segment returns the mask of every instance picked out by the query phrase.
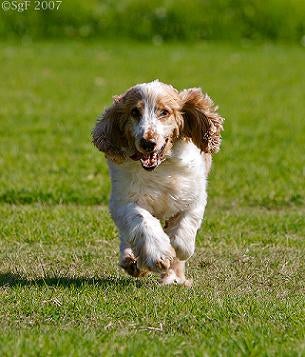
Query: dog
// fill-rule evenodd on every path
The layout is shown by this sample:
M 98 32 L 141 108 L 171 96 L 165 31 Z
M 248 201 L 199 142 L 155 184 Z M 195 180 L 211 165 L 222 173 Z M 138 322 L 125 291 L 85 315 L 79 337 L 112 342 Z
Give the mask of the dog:
M 194 254 L 196 234 L 201 225 L 207 200 L 207 177 L 211 167 L 212 154 L 219 152 L 224 119 L 219 115 L 212 99 L 199 88 L 192 88 L 179 91 L 172 86 L 156 80 L 149 83 L 137 84 L 121 95 L 113 97 L 113 104 L 105 110 L 98 120 L 92 133 L 93 143 L 98 149 L 106 154 L 112 183 L 112 189 L 109 208 L 111 215 L 119 231 L 120 243 L 120 266 L 132 277 L 143 277 L 149 272 L 159 273 L 161 284 L 180 284 L 188 286 L 192 283 L 185 278 L 185 262 Z

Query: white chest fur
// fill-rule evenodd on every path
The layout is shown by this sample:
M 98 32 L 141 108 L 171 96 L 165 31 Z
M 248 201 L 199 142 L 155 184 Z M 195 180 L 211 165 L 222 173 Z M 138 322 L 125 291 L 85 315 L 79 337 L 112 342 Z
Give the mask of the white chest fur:
M 190 142 L 180 142 L 176 143 L 172 151 L 171 157 L 167 158 L 157 169 L 151 172 L 143 170 L 140 163 L 131 160 L 119 165 L 109 161 L 109 165 L 112 182 L 111 204 L 117 206 L 133 202 L 148 210 L 152 215 L 160 219 L 167 219 L 179 212 L 184 211 L 199 204 L 206 200 L 206 174 L 205 161 L 198 148 Z

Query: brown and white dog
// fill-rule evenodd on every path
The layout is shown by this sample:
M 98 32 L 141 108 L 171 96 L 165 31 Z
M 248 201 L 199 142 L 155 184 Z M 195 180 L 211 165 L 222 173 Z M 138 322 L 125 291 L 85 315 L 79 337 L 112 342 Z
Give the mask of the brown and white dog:
M 110 211 L 119 231 L 120 239 L 120 265 L 133 277 L 143 276 L 150 271 L 160 273 L 162 284 L 176 283 L 188 285 L 185 275 L 185 261 L 194 254 L 196 233 L 201 224 L 207 200 L 206 183 L 211 164 L 211 155 L 220 149 L 223 119 L 217 112 L 212 100 L 198 88 L 187 89 L 179 92 L 171 86 L 157 81 L 136 85 L 123 94 L 115 97 L 112 106 L 106 109 L 98 120 L 93 132 L 93 142 L 100 151 L 106 153 L 112 182 L 112 189 L 110 203 Z

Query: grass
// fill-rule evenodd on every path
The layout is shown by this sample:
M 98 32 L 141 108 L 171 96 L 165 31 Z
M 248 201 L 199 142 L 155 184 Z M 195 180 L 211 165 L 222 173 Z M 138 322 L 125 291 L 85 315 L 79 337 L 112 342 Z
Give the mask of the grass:
M 0 116 L 0 251 L 1 263 L 0 274 L 1 320 L 0 347 L 1 355 L 17 356 L 106 355 L 162 356 L 175 355 L 198 356 L 208 355 L 295 356 L 305 355 L 305 264 L 304 255 L 305 215 L 304 100 L 305 87 L 303 79 L 304 48 L 268 45 L 246 46 L 216 44 L 151 46 L 133 43 L 41 43 L 1 43 L 0 48 L 1 99 Z M 116 230 L 108 214 L 107 205 L 110 185 L 104 158 L 90 144 L 90 132 L 96 116 L 110 101 L 111 96 L 138 82 L 156 79 L 171 83 L 179 88 L 202 86 L 217 102 L 226 121 L 222 151 L 216 156 L 209 182 L 209 201 L 203 226 L 198 235 L 196 255 L 190 260 L 188 273 L 195 281 L 192 289 L 158 286 L 155 276 L 140 280 L 129 279 L 117 266 L 118 246 Z

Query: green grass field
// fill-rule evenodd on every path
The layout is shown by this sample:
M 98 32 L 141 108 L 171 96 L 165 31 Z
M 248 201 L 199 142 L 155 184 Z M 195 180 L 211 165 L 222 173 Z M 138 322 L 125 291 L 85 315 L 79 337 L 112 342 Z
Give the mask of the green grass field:
M 4 43 L 0 44 L 0 136 L 0 254 L 1 258 L 0 285 L 0 352 L 2 356 L 109 356 L 114 354 L 130 356 L 305 356 L 305 183 L 305 115 L 304 48 L 281 45 L 235 45 L 213 44 L 152 46 L 133 43 L 99 43 L 19 43 Z M 110 186 L 105 159 L 91 144 L 90 132 L 97 116 L 111 101 L 111 97 L 138 82 L 149 81 L 156 78 L 180 88 L 200 86 L 214 98 L 226 120 L 222 150 L 215 156 L 213 169 L 209 179 L 209 199 L 203 226 L 198 235 L 196 255 L 189 262 L 188 275 L 194 279 L 193 289 L 159 286 L 156 276 L 137 281 L 128 277 L 118 268 L 118 242 L 116 230 L 106 210 Z

